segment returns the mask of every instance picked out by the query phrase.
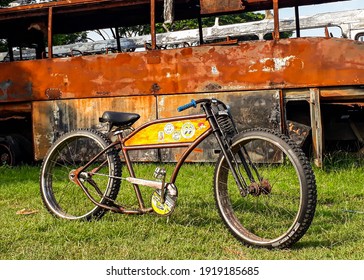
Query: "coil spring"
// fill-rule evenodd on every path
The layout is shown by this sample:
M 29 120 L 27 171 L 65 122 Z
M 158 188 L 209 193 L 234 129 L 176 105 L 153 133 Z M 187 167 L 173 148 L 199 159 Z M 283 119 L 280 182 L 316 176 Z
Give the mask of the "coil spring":
M 235 130 L 232 122 L 230 118 L 227 114 L 222 114 L 217 116 L 217 121 L 223 132 L 227 135 L 231 136 L 235 134 Z

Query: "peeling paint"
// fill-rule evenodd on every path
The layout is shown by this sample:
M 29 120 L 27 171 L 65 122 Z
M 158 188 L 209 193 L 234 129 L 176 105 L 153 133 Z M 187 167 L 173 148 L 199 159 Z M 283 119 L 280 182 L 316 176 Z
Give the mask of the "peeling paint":
M 106 79 L 105 79 L 103 75 L 99 75 L 96 79 L 94 79 L 90 81 L 98 85 L 102 85 L 106 83 L 106 82 L 110 82 Z
M 288 67 L 291 62 L 296 59 L 295 56 L 287 56 L 289 57 L 279 58 L 281 57 L 269 58 L 264 58 L 259 60 L 259 62 L 263 65 L 262 71 L 267 72 L 281 71 L 287 67 Z
M 0 99 L 6 100 L 8 97 L 8 92 L 7 94 L 8 88 L 14 83 L 10 80 L 6 80 L 8 81 L 1 82 L 0 85 L 0 89 L 2 93 L 0 97 Z
M 214 75 L 218 75 L 219 73 L 219 72 L 216 66 L 212 66 L 211 69 L 211 73 Z

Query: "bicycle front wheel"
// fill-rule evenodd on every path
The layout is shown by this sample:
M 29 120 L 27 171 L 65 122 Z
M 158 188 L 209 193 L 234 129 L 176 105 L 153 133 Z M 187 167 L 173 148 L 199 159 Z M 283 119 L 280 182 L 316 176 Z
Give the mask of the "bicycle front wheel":
M 40 189 L 43 202 L 48 211 L 55 216 L 66 219 L 74 220 L 79 219 L 88 220 L 101 218 L 107 210 L 104 208 L 92 203 L 80 186 L 75 183 L 71 178 L 74 171 L 83 166 L 101 152 L 111 143 L 109 139 L 101 133 L 92 129 L 79 129 L 65 134 L 56 141 L 49 150 L 43 161 L 40 177 Z M 107 205 L 111 205 L 116 198 L 120 187 L 120 179 L 116 178 L 121 176 L 121 161 L 115 148 L 111 148 L 107 152 L 102 154 L 80 175 L 80 179 L 91 195 L 97 202 Z
M 230 159 L 234 168 L 246 185 L 246 192 L 239 189 L 224 155 L 220 155 L 216 165 L 214 180 L 214 193 L 217 207 L 220 215 L 226 225 L 235 237 L 247 245 L 270 248 L 285 248 L 298 241 L 305 233 L 313 220 L 316 204 L 316 187 L 314 175 L 311 166 L 301 149 L 287 137 L 268 129 L 254 129 L 242 132 L 233 139 L 231 146 L 232 155 Z M 251 174 L 244 167 L 242 157 L 245 158 Z

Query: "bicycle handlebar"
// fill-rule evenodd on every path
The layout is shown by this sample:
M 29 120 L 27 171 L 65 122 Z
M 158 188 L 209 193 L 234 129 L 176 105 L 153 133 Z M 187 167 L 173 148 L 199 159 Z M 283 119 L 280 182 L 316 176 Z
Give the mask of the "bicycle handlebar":
M 178 112 L 180 112 L 187 109 L 192 107 L 196 108 L 197 104 L 195 100 L 193 99 L 192 98 L 191 102 L 181 106 L 177 108 Z
M 198 103 L 210 103 L 215 102 L 217 104 L 222 104 L 226 110 L 227 108 L 227 106 L 221 101 L 217 99 L 213 98 L 211 99 L 200 99 L 196 100 L 192 99 L 191 102 L 181 106 L 177 108 L 178 112 L 180 112 L 187 109 L 192 107 L 196 108 Z

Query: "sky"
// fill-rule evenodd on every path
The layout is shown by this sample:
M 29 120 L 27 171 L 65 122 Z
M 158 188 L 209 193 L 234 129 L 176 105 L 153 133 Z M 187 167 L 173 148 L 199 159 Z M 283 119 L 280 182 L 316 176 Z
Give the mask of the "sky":
M 360 9 L 364 9 L 364 0 L 352 0 L 348 1 L 344 1 L 340 2 L 323 4 L 319 5 L 302 6 L 299 8 L 299 12 L 301 16 L 309 15 L 313 15 L 319 13 L 327 12 L 340 11 L 349 10 Z M 294 13 L 293 8 L 289 8 L 285 9 L 281 9 L 280 13 L 280 17 L 282 18 L 293 17 Z

